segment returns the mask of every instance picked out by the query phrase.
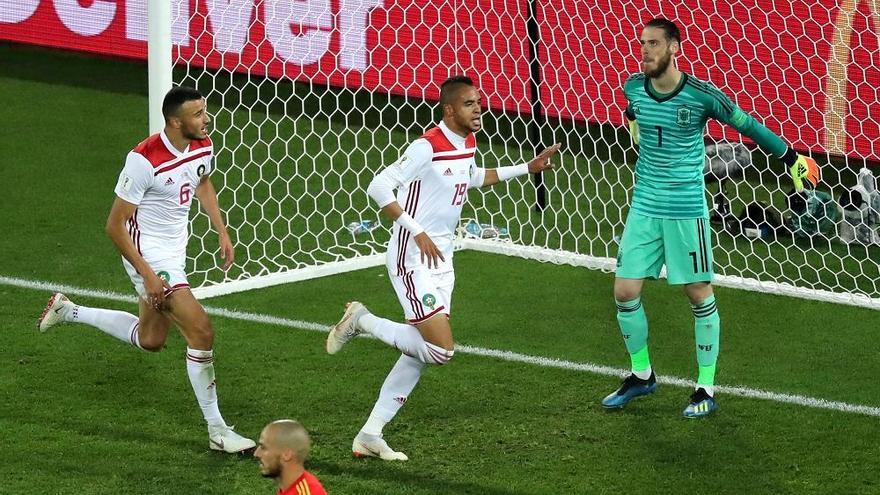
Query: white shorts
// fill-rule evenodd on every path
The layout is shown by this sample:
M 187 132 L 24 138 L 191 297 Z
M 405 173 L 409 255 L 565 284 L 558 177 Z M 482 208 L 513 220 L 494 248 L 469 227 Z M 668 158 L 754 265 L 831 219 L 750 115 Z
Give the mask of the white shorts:
M 403 276 L 397 276 L 389 274 L 391 281 L 407 320 L 413 324 L 420 323 L 439 313 L 450 315 L 451 301 L 455 278 L 454 272 L 433 273 L 426 270 L 415 270 Z
M 185 264 L 185 256 L 175 258 L 171 258 L 149 264 L 158 276 L 170 285 L 171 289 L 165 289 L 166 296 L 176 290 L 190 287 L 184 270 Z M 145 294 L 144 282 L 143 278 L 129 262 L 123 258 L 123 264 L 139 296 L 143 298 Z

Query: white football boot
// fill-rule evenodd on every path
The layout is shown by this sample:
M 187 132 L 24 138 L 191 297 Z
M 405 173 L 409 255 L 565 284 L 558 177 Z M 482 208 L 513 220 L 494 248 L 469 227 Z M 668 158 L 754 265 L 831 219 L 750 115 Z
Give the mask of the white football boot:
M 39 330 L 44 333 L 55 326 L 66 321 L 65 318 L 75 306 L 63 293 L 55 293 L 50 297 L 46 306 L 38 321 L 37 325 Z
M 256 447 L 256 443 L 252 440 L 244 437 L 235 432 L 231 426 L 214 426 L 208 425 L 209 437 L 209 443 L 210 449 L 230 453 L 239 453 Z
M 361 432 L 353 439 L 352 452 L 355 457 L 377 457 L 383 460 L 390 461 L 407 461 L 408 457 L 404 453 L 395 451 L 386 443 L 382 436 L 371 435 Z
M 328 354 L 335 354 L 350 340 L 362 332 L 357 324 L 360 317 L 368 312 L 367 308 L 359 302 L 353 301 L 348 304 L 342 318 L 338 323 L 331 327 L 326 343 L 326 350 Z

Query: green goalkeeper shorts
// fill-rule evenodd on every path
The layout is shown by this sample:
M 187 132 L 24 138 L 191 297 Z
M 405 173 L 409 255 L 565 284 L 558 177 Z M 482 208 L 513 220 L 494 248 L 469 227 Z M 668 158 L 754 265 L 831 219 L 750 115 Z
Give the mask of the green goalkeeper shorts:
M 667 269 L 668 284 L 677 285 L 699 282 L 712 282 L 713 266 L 711 231 L 708 218 L 674 219 L 649 217 L 630 209 L 617 255 L 616 277 L 631 279 L 658 278 L 664 265 Z

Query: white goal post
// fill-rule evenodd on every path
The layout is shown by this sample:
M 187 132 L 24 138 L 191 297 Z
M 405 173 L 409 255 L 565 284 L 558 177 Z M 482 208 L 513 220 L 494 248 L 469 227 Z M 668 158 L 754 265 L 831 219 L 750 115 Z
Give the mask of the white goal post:
M 400 0 L 208 0 L 200 2 L 173 0 L 167 26 L 156 28 L 172 41 L 173 82 L 202 89 L 212 113 L 219 197 L 237 248 L 237 266 L 227 274 L 216 268 L 216 239 L 204 214 L 193 214 L 189 268 L 199 296 L 206 297 L 381 265 L 390 227 L 364 193 L 371 177 L 438 118 L 435 106 L 440 81 L 459 72 L 475 79 L 486 104 L 477 160 L 487 167 L 522 162 L 543 146 L 562 141 L 558 172 L 546 174 L 540 187 L 525 179 L 470 193 L 457 247 L 612 272 L 626 212 L 637 151 L 624 131 L 622 81 L 639 70 L 638 35 L 643 23 L 658 15 L 678 22 L 685 38 L 679 68 L 713 84 L 802 153 L 812 154 L 825 166 L 819 195 L 793 195 L 783 165 L 728 128 L 711 122 L 707 131 L 707 196 L 712 213 L 716 284 L 880 309 L 880 193 L 872 193 L 868 172 L 880 172 L 880 108 L 874 87 L 879 73 L 880 6 L 875 2 L 816 0 L 743 0 L 726 5 L 700 0 L 617 4 L 596 0 Z

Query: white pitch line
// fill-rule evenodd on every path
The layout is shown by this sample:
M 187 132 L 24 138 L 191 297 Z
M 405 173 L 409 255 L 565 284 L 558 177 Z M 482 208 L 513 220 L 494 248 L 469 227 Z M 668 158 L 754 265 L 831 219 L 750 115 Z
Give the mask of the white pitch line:
M 814 408 L 861 414 L 880 417 L 880 407 L 860 405 L 805 396 L 774 392 L 738 386 L 715 386 L 716 391 L 725 394 L 792 404 Z M 622 378 L 631 372 L 627 370 L 589 363 L 583 363 L 544 357 L 527 355 L 514 352 L 482 348 L 456 344 L 456 351 L 470 354 L 497 358 L 502 360 L 570 370 L 587 372 L 595 374 Z M 657 376 L 658 383 L 690 388 L 695 388 L 695 381 L 669 376 Z
M 456 344 L 456 351 L 461 353 L 493 358 L 501 360 L 621 378 L 628 374 L 629 370 L 590 363 L 585 363 L 524 354 L 508 351 L 484 348 L 461 344 Z M 725 394 L 772 401 L 822 409 L 880 417 L 880 407 L 853 404 L 800 395 L 781 393 L 739 386 L 715 386 L 716 391 Z M 0 285 L 4 285 L 49 292 L 62 292 L 66 294 L 124 302 L 136 303 L 136 297 L 107 291 L 94 290 L 47 282 L 0 276 Z M 327 332 L 329 325 L 262 314 L 205 306 L 206 310 L 209 314 L 227 318 L 312 331 Z M 657 376 L 658 383 L 689 388 L 695 387 L 695 381 L 669 376 Z

